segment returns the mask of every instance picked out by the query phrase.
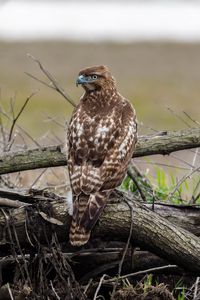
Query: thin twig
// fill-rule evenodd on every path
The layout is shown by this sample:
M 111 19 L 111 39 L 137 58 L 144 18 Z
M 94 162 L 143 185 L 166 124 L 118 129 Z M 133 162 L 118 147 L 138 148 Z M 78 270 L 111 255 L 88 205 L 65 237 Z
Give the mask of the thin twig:
M 10 300 L 14 300 L 14 298 L 11 290 L 10 287 L 9 283 L 7 283 L 7 286 L 10 298 L 12 299 Z
M 43 114 L 47 119 L 43 121 L 46 122 L 53 122 L 57 125 L 62 128 L 65 128 L 65 125 L 56 120 L 57 117 L 56 116 L 52 117 L 54 116 L 50 116 L 45 112 L 43 112 Z
M 199 280 L 200 282 L 200 277 L 197 277 L 196 281 L 195 282 L 194 289 L 194 293 L 193 300 L 197 299 L 198 290 Z
M 117 280 L 115 281 L 115 285 L 114 285 L 112 293 L 111 298 L 112 299 L 117 287 L 119 279 L 121 275 L 122 268 L 124 261 L 125 257 L 127 253 L 131 238 L 133 229 L 133 209 L 131 205 L 130 203 L 129 205 L 129 202 L 125 200 L 125 201 L 128 205 L 131 211 L 131 222 L 129 234 L 127 242 L 123 253 L 122 258 L 119 264 Z
M 174 109 L 169 108 L 171 107 L 166 106 L 167 110 L 169 111 L 176 117 L 180 120 L 187 126 L 190 128 L 191 128 L 193 127 L 188 124 L 190 123 L 188 123 L 181 117 L 172 110 Z
M 200 171 L 200 166 L 197 166 L 199 167 L 195 168 L 187 174 L 180 179 L 172 191 L 169 193 L 168 200 L 170 200 L 174 194 L 178 189 L 183 182 L 187 179 L 191 177 L 194 173 Z
M 0 130 L 3 142 L 4 148 L 5 148 L 5 141 L 6 141 L 4 129 L 3 122 L 1 114 L 1 106 L 0 109 Z
M 200 197 L 200 191 L 194 198 L 193 203 L 197 203 L 196 202 Z
M 141 197 L 144 202 L 147 202 L 146 197 L 143 192 L 134 175 L 135 175 L 133 171 L 131 166 L 129 166 L 127 172 L 128 176 L 131 178 L 135 185 L 138 190 Z
M 50 84 L 49 84 L 42 80 L 27 72 L 24 72 L 26 75 L 37 81 L 41 83 L 49 88 L 53 89 L 54 90 L 56 89 Z
M 165 167 L 178 169 L 183 170 L 190 170 L 189 168 L 177 166 L 175 165 L 173 165 L 162 163 L 157 162 L 153 160 L 149 161 L 146 161 L 139 159 L 136 158 L 135 161 L 137 161 L 137 165 L 138 163 L 142 164 L 140 163 L 147 165 L 145 164 L 150 164 L 154 165 L 163 166 Z
M 191 170 L 195 167 L 196 160 L 198 155 L 199 148 L 196 148 L 196 149 L 193 159 L 192 163 Z
M 90 278 L 90 279 L 88 283 L 85 288 L 83 294 L 84 292 L 85 296 L 93 280 L 93 278 Z
M 16 124 L 19 129 L 34 143 L 35 143 L 36 146 L 41 149 L 41 145 L 29 134 L 26 130 L 17 124 Z
M 104 278 L 108 275 L 104 274 L 103 275 L 100 280 L 96 290 L 94 296 L 93 300 L 96 300 L 97 298 L 98 293 L 104 280 Z
M 120 281 L 121 280 L 125 279 L 129 277 L 133 277 L 144 274 L 155 272 L 162 270 L 163 270 L 171 268 L 177 268 L 177 265 L 164 265 L 166 266 L 157 267 L 144 270 L 133 273 L 127 274 L 119 277 Z M 104 280 L 103 283 L 111 283 L 115 281 L 116 279 L 117 278 L 112 278 L 110 279 Z
M 30 189 L 32 189 L 34 186 L 43 175 L 47 170 L 48 169 L 46 169 L 42 170 L 42 171 L 37 177 L 34 181 L 29 188 Z
M 27 131 L 17 124 L 16 125 L 29 139 L 35 143 L 37 147 L 41 148 L 41 146 L 37 141 L 32 138 L 32 137 Z M 4 114 L 2 115 L 4 116 L 10 121 L 11 121 L 11 117 L 4 111 L 0 111 L 0 113 Z
M 51 280 L 50 279 L 50 283 L 52 290 L 54 293 L 57 299 L 60 300 L 60 298 L 57 293 L 55 289 Z
M 25 218 L 26 216 L 25 221 L 25 230 L 27 239 L 32 247 L 34 247 L 34 244 L 32 242 L 28 232 L 27 223 L 28 215 L 27 214 L 27 210 L 25 210 Z
M 4 199 L 0 198 L 0 206 L 5 206 L 14 208 L 18 208 L 22 206 L 29 205 L 29 204 L 22 202 L 21 202 L 17 200 L 12 200 L 4 198 L 2 198 Z
M 15 124 L 19 118 L 25 108 L 29 101 L 37 92 L 38 91 L 34 92 L 26 99 L 26 100 L 22 106 L 19 112 L 16 117 L 14 117 L 10 130 L 8 140 L 8 142 L 10 142 L 12 135 Z
M 183 111 L 184 114 L 193 122 L 199 126 L 200 126 L 200 123 L 192 118 L 187 112 Z
M 173 158 L 174 158 L 179 161 L 188 166 L 190 166 L 190 171 L 192 167 L 193 169 L 193 165 L 189 163 L 183 159 L 178 156 L 174 154 L 169 155 Z
M 64 90 L 59 84 L 57 81 L 46 68 L 45 69 L 41 62 L 32 55 L 30 54 L 28 54 L 26 55 L 38 64 L 40 69 L 50 81 L 50 84 L 48 84 L 45 82 L 28 73 L 25 73 L 29 76 L 33 78 L 43 84 L 55 90 L 65 98 L 72 106 L 76 107 L 76 105 L 74 101 L 71 98 Z

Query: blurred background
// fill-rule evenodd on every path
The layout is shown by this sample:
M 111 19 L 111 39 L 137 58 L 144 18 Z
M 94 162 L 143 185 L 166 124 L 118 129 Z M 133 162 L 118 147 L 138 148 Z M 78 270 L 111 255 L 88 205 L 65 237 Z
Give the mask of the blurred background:
M 165 130 L 173 130 L 196 126 L 195 122 L 188 118 L 187 114 L 194 120 L 200 120 L 200 0 L 143 0 L 138 1 L 130 0 L 86 0 L 82 1 L 36 0 L 15 0 L 11 1 L 1 0 L 0 5 L 0 74 L 1 106 L 4 111 L 12 112 L 13 108 L 17 112 L 31 93 L 37 90 L 37 94 L 31 99 L 18 121 L 19 125 L 24 128 L 31 136 L 42 144 L 54 144 L 63 141 L 65 133 L 63 125 L 70 116 L 73 109 L 67 101 L 55 92 L 29 77 L 24 72 L 30 73 L 43 80 L 45 80 L 37 65 L 26 55 L 29 53 L 38 58 L 77 103 L 83 89 L 75 87 L 75 80 L 80 69 L 93 65 L 106 64 L 111 70 L 118 83 L 118 90 L 132 102 L 136 109 L 138 118 L 140 134 L 154 133 Z M 157 157 L 157 163 L 168 165 L 175 165 L 181 169 L 186 170 L 190 168 L 194 159 L 194 151 L 187 151 L 187 153 L 180 154 L 179 158 L 184 157 L 185 163 L 172 156 L 170 158 Z M 143 168 L 147 168 L 148 160 L 143 161 L 138 158 L 137 163 Z M 4 117 L 4 125 L 9 127 L 9 121 Z

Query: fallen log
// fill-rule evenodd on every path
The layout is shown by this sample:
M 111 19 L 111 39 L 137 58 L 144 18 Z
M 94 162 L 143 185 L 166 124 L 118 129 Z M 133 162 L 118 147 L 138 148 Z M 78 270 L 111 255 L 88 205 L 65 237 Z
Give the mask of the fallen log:
M 192 229 L 196 234 L 200 233 L 188 221 L 189 220 L 188 213 L 191 208 L 173 208 L 173 214 L 171 209 L 170 223 L 167 219 L 169 216 L 169 206 L 163 208 L 168 211 L 164 217 L 151 210 L 143 204 L 126 198 L 123 193 L 115 192 L 112 196 L 98 223 L 95 227 L 92 234 L 92 238 L 101 238 L 104 240 L 116 240 L 126 242 L 130 232 L 130 226 L 132 221 L 133 228 L 131 236 L 131 242 L 133 245 L 149 251 L 168 261 L 176 264 L 187 271 L 200 274 L 200 239 L 192 233 L 185 229 L 189 223 L 188 228 Z M 21 246 L 34 245 L 35 241 L 33 237 L 33 233 L 41 241 L 48 244 L 55 230 L 60 241 L 67 241 L 70 222 L 70 218 L 67 212 L 67 203 L 61 198 L 56 201 L 39 201 L 39 204 L 35 204 L 14 209 L 8 214 L 1 210 L 0 215 L 0 247 L 10 242 L 10 237 L 12 234 L 13 242 L 17 238 Z M 190 212 L 194 216 L 195 222 L 199 225 L 199 208 L 192 208 Z M 131 205 L 133 211 L 132 215 L 129 205 Z M 163 211 L 160 205 L 158 211 Z M 180 214 L 186 217 L 180 219 Z M 12 231 L 16 231 L 15 236 Z
M 43 147 L 35 149 L 18 152 L 6 152 L 0 156 L 0 174 L 3 174 L 27 170 L 50 167 L 63 166 L 67 164 L 66 155 L 62 153 L 62 145 L 57 146 Z M 144 137 L 139 137 L 139 139 L 133 156 L 137 157 L 158 154 L 166 155 L 176 151 L 198 147 L 200 147 L 200 128 L 193 128 L 184 130 L 167 132 L 167 131 L 161 133 L 157 135 L 152 135 Z

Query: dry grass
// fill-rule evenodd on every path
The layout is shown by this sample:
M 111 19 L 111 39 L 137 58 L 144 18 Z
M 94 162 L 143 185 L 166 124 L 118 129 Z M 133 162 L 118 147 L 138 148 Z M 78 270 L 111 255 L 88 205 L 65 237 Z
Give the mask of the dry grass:
M 62 130 L 56 126 L 53 126 L 43 122 L 46 118 L 42 112 L 44 112 L 64 122 L 67 116 L 69 116 L 72 110 L 69 104 L 58 95 L 30 79 L 23 73 L 27 71 L 39 76 L 39 71 L 32 61 L 26 57 L 26 53 L 30 53 L 39 58 L 43 63 L 57 78 L 75 100 L 79 98 L 82 92 L 81 88 L 77 89 L 75 86 L 75 81 L 78 71 L 85 66 L 97 64 L 105 64 L 109 66 L 117 79 L 119 88 L 122 94 L 129 98 L 137 109 L 138 119 L 148 125 L 158 130 L 169 129 L 175 129 L 185 127 L 183 123 L 166 110 L 166 105 L 170 107 L 180 115 L 184 109 L 195 119 L 199 119 L 199 109 L 198 111 L 200 91 L 199 89 L 200 75 L 200 45 L 196 44 L 139 43 L 131 44 L 84 44 L 61 42 L 36 42 L 32 43 L 0 43 L 0 76 L 1 98 L 5 107 L 11 96 L 16 93 L 16 104 L 19 107 L 28 95 L 33 91 L 39 88 L 40 92 L 36 95 L 27 108 L 20 121 L 29 131 L 36 138 L 46 133 L 48 129 L 52 129 L 62 137 Z

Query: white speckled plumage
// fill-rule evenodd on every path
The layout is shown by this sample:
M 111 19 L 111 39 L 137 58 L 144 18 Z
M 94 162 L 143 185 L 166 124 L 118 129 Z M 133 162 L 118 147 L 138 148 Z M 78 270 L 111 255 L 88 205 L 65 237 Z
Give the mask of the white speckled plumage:
M 81 78 L 94 74 L 98 74 L 97 80 L 91 83 L 83 85 L 86 93 L 81 97 L 80 102 L 73 114 L 69 125 L 68 134 L 68 160 L 69 172 L 73 194 L 74 212 L 70 232 L 70 241 L 72 245 L 80 246 L 88 241 L 92 227 L 93 227 L 106 204 L 111 191 L 120 184 L 124 176 L 129 162 L 132 156 L 137 138 L 137 128 L 135 112 L 133 108 L 129 102 L 117 92 L 115 82 L 108 69 L 103 66 L 84 69 L 80 72 Z

